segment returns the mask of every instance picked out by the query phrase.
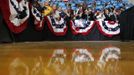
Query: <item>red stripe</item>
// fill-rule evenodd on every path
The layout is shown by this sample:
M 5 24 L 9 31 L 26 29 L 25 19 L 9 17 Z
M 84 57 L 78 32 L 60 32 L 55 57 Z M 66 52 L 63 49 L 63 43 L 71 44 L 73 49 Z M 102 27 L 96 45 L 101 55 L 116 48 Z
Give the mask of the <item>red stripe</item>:
M 73 24 L 74 24 L 72 20 L 70 22 L 71 29 L 73 34 L 76 35 L 81 34 L 85 36 L 89 34 L 93 28 L 95 24 L 95 22 L 94 22 L 92 27 L 86 32 L 81 32 L 83 33 L 76 32 L 73 28 Z M 77 29 L 76 28 L 76 30 L 77 30 Z
M 9 4 L 8 0 L 1 0 L 1 3 L 0 1 L 1 4 L 0 3 L 1 7 L 2 13 L 4 18 L 7 25 L 10 30 L 11 31 L 17 34 L 18 33 L 20 33 L 24 31 L 27 27 L 27 21 L 26 21 L 22 24 L 20 26 L 16 26 L 9 20 L 10 14 L 11 14 L 9 10 L 10 10 L 9 5 Z
M 46 21 L 49 28 L 51 32 L 57 36 L 62 36 L 66 35 L 66 33 L 68 29 L 67 26 L 64 30 L 64 32 L 54 32 L 54 31 L 50 22 L 47 17 L 45 17 L 45 21 Z

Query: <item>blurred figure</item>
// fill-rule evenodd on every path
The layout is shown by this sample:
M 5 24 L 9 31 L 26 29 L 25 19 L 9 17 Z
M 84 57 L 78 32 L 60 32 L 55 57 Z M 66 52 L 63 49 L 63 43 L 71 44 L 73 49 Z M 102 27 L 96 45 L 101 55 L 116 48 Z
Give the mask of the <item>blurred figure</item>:
M 95 19 L 100 21 L 104 21 L 105 17 L 103 11 L 102 11 L 99 9 L 97 9 L 94 15 Z
M 53 10 L 52 11 L 52 7 L 49 5 L 49 1 L 45 1 L 47 2 L 44 2 L 44 11 L 41 13 L 45 16 L 47 16 L 51 14 Z
M 33 7 L 37 8 L 38 11 L 42 12 L 43 11 L 43 7 L 39 4 L 38 0 L 32 2 Z
M 87 1 L 79 0 L 34 0 L 34 6 L 36 6 L 41 13 L 45 16 L 52 15 L 50 14 L 55 13 L 54 17 L 58 16 L 57 17 L 61 16 L 65 18 L 66 17 L 68 17 L 68 19 L 83 19 L 96 20 L 94 19 L 99 20 L 110 20 L 114 21 L 118 20 L 118 17 L 121 12 L 125 11 L 125 9 L 127 9 L 133 5 L 131 5 L 128 3 L 127 2 L 129 1 L 119 0 L 103 0 L 105 1 L 99 0 L 85 0 Z M 59 13 L 61 14 L 58 14 Z
M 109 11 L 110 10 L 106 9 L 104 11 L 105 21 L 109 21 L 110 20 Z
M 88 8 L 88 19 L 92 21 L 92 20 L 96 20 L 94 18 L 94 14 L 92 9 L 90 8 Z

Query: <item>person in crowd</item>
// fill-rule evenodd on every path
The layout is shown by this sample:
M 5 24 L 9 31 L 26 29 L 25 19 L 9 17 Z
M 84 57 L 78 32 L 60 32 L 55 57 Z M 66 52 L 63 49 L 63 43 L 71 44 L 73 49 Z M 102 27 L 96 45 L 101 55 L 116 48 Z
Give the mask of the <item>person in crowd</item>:
M 88 8 L 88 19 L 91 20 L 95 20 L 94 15 L 94 14 L 91 8 Z
M 67 10 L 65 12 L 68 18 L 68 20 L 70 20 L 74 19 L 75 13 L 75 8 L 77 7 L 72 7 L 72 5 L 70 4 L 67 5 Z
M 51 14 L 53 10 L 52 9 L 52 8 L 49 3 L 49 1 L 45 1 L 44 4 L 44 8 L 43 6 L 44 10 L 42 14 L 45 16 L 47 16 Z
M 94 15 L 95 19 L 95 20 L 104 21 L 105 17 L 103 11 L 100 9 L 96 9 L 96 11 Z
M 78 5 L 78 8 L 75 13 L 75 19 L 81 19 L 83 13 L 83 9 L 81 5 Z
M 42 12 L 43 11 L 43 7 L 39 4 L 38 0 L 34 0 L 36 1 L 32 1 L 32 3 L 33 7 L 37 8 L 38 11 Z
M 110 13 L 109 14 L 111 22 L 112 21 L 116 21 L 117 19 L 115 12 L 115 8 L 114 7 L 110 7 L 112 8 L 109 8 Z
M 105 21 L 110 20 L 110 18 L 109 13 L 110 13 L 108 9 L 104 9 L 104 13 L 105 19 L 104 18 Z
M 48 16 L 52 14 L 55 18 L 59 18 L 60 17 L 64 18 L 68 18 L 68 20 L 80 19 L 97 20 L 109 20 L 116 21 L 118 20 L 118 16 L 122 13 L 121 12 L 125 11 L 126 7 L 127 8 L 131 6 L 127 3 L 123 2 L 123 0 L 114 0 L 116 1 L 111 0 L 107 0 L 103 1 L 101 0 L 91 1 L 89 0 L 85 2 L 81 0 L 64 0 L 66 1 L 62 0 L 35 0 L 33 1 L 32 2 L 34 7 L 36 7 L 44 16 Z

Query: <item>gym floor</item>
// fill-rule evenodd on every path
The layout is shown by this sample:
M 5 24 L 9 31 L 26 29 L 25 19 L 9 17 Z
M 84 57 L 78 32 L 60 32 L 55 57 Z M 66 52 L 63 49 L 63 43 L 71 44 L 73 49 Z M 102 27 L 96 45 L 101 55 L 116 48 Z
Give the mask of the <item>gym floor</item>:
M 81 41 L 75 42 L 77 41 L 71 42 L 72 41 L 65 42 L 61 41 L 63 42 L 54 41 L 56 42 L 34 42 L 30 43 L 30 42 L 21 43 L 5 44 L 1 44 L 0 47 L 0 74 L 3 75 L 133 75 L 134 73 L 134 42 L 129 42 L 109 41 L 101 41 L 85 42 Z

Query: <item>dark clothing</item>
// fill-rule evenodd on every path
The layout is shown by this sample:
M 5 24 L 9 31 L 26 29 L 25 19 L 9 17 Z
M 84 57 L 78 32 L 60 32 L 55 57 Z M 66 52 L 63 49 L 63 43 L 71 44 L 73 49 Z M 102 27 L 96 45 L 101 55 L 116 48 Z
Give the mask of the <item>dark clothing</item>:
M 89 20 L 95 20 L 94 15 L 92 12 L 87 16 L 89 16 Z
M 114 14 L 110 16 L 110 20 L 112 21 L 116 21 L 117 20 L 115 15 Z
M 105 18 L 104 20 L 106 21 L 110 20 L 110 16 L 108 14 L 104 14 Z

